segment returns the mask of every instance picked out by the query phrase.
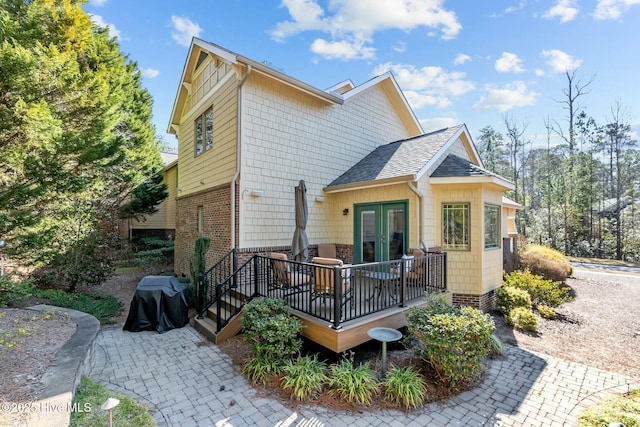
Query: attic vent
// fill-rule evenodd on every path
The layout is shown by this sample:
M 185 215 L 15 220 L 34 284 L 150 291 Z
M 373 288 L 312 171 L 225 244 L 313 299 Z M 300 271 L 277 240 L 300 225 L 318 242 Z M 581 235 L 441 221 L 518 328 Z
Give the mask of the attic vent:
M 201 52 L 200 53 L 196 64 L 196 68 L 197 70 L 204 61 L 205 61 L 209 54 L 203 51 Z

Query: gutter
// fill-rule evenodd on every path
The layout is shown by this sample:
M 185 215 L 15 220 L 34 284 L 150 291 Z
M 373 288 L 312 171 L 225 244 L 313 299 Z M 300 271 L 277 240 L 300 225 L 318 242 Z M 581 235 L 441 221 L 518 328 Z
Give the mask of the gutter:
M 237 129 L 236 168 L 231 181 L 231 249 L 235 249 L 236 245 L 236 236 L 235 232 L 236 228 L 236 202 L 236 181 L 238 181 L 241 169 L 241 120 L 242 104 L 241 89 L 246 79 L 252 71 L 252 64 L 247 64 L 247 71 L 237 85 L 237 97 L 238 101 L 237 108 Z

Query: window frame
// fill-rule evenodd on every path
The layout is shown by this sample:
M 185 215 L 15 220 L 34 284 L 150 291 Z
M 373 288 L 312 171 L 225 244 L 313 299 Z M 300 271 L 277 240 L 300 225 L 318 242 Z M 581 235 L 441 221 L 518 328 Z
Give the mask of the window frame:
M 485 203 L 483 212 L 484 218 L 484 250 L 499 249 L 501 246 L 501 207 L 497 205 Z M 488 240 L 488 230 L 491 226 L 487 222 L 489 218 L 488 209 L 495 210 L 495 229 L 491 231 L 496 235 L 492 237 L 494 237 L 495 241 Z
M 471 212 L 471 204 L 468 202 L 449 202 L 445 203 L 442 203 L 441 211 L 442 219 L 442 231 L 441 242 L 443 250 L 454 251 L 471 251 L 471 240 L 470 236 L 471 226 L 471 220 L 470 216 Z M 449 222 L 447 219 L 449 210 L 451 210 L 451 214 L 455 215 L 458 213 L 462 213 L 462 236 L 463 243 L 458 244 L 448 241 L 450 236 L 445 225 Z M 454 228 L 454 238 L 457 231 Z
M 208 108 L 194 120 L 194 156 L 196 157 L 212 149 L 214 145 L 213 128 L 214 128 L 213 121 L 213 108 L 212 106 Z

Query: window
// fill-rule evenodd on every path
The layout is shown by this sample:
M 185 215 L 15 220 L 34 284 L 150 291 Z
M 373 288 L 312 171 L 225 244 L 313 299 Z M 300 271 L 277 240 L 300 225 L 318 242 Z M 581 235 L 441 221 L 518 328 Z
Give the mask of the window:
M 457 204 L 443 204 L 442 218 L 443 224 L 442 243 L 443 249 L 452 250 L 470 250 L 470 245 L 469 232 L 470 228 L 469 223 L 469 217 L 470 209 L 469 204 L 459 203 Z
M 196 119 L 194 125 L 195 133 L 194 137 L 195 141 L 195 156 L 199 155 L 213 147 L 213 111 L 211 107 L 207 111 Z
M 198 233 L 201 234 L 204 232 L 204 215 L 203 206 L 198 206 L 197 211 L 197 216 L 198 214 L 197 221 Z
M 500 209 L 498 206 L 490 205 L 485 205 L 484 210 L 484 229 L 485 241 L 484 245 L 485 249 L 496 248 L 500 248 Z

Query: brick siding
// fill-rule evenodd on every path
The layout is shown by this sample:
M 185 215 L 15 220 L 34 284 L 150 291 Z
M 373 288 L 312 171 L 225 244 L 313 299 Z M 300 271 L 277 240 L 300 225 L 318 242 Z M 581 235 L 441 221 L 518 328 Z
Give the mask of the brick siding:
M 194 252 L 195 240 L 199 237 L 198 226 L 198 207 L 203 206 L 204 226 L 202 235 L 211 238 L 211 245 L 207 255 L 206 264 L 208 268 L 230 251 L 231 247 L 231 193 L 229 184 L 177 199 L 177 209 L 179 213 L 176 218 L 175 255 L 175 264 L 174 269 L 177 274 L 189 276 L 189 260 Z

